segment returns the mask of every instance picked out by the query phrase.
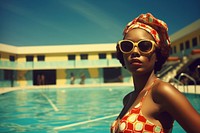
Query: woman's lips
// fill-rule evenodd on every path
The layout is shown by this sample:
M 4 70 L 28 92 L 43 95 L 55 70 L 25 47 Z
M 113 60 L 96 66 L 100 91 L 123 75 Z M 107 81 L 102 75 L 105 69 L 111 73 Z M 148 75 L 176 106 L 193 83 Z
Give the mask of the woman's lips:
M 130 64 L 134 66 L 142 66 L 142 62 L 138 59 L 134 59 L 132 60 L 131 60 Z

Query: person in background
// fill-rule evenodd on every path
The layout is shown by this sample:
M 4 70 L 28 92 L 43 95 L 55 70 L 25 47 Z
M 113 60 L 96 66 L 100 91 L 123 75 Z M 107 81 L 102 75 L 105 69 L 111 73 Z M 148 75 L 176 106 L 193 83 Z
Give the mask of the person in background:
M 75 77 L 73 72 L 71 72 L 70 75 L 70 84 L 73 85 L 75 81 Z
M 81 79 L 80 84 L 85 84 L 85 80 L 86 78 L 84 73 L 82 73 L 80 77 Z
M 40 79 L 41 77 L 41 85 L 45 85 L 45 75 L 43 74 L 42 73 Z
M 41 77 L 39 73 L 37 76 L 37 85 L 41 85 Z
M 122 65 L 124 67 L 132 74 L 134 87 L 133 91 L 126 95 L 123 100 L 123 108 L 118 116 L 111 126 L 111 133 L 136 133 L 144 132 L 163 133 L 167 133 L 172 132 L 173 124 L 175 120 L 179 123 L 186 132 L 193 133 L 200 133 L 200 115 L 193 107 L 184 95 L 180 92 L 173 86 L 169 83 L 165 82 L 160 79 L 156 77 L 156 72 L 160 70 L 162 66 L 168 58 L 170 49 L 170 40 L 167 33 L 168 29 L 167 24 L 163 21 L 156 18 L 150 13 L 142 14 L 128 23 L 124 30 L 123 35 L 123 40 L 119 41 L 116 46 L 117 52 L 116 50 L 117 57 Z

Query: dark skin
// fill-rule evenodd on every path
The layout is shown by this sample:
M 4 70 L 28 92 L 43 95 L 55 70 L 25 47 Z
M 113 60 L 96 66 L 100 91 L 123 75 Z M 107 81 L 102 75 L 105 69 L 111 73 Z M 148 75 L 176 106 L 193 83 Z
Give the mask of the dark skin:
M 155 76 L 154 71 L 154 66 L 156 61 L 157 61 L 155 52 L 150 53 L 145 55 L 139 52 L 138 48 L 136 46 L 132 51 L 132 52 L 127 54 L 123 54 L 125 66 L 131 73 L 134 80 L 133 82 L 134 86 L 134 91 L 130 93 L 125 96 L 123 101 L 124 107 L 118 117 L 120 119 L 132 108 L 138 104 L 141 100 L 148 88 L 151 86 L 151 88 L 144 101 L 141 110 L 143 115 L 150 121 L 156 125 L 158 125 L 165 129 L 169 129 L 173 127 L 172 126 L 175 119 L 178 122 L 186 132 L 193 133 L 200 133 L 200 116 L 198 112 L 194 109 L 185 96 L 174 87 L 170 84 L 162 81 Z M 142 39 L 154 40 L 151 34 L 142 29 L 133 29 L 127 33 L 124 39 L 134 41 L 132 42 L 137 42 Z M 135 60 L 139 60 L 141 62 L 135 62 Z M 156 78 L 157 79 L 153 85 L 152 84 Z

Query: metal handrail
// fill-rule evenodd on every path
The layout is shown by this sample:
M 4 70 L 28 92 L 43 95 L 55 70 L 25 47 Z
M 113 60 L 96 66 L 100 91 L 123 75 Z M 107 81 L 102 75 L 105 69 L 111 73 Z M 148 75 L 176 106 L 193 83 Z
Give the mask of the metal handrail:
M 177 87 L 177 89 L 179 89 L 179 85 L 182 85 L 185 93 L 185 88 L 184 84 L 177 79 L 175 78 L 170 78 L 169 82 L 171 82 L 176 83 Z M 176 85 L 174 84 L 173 84 L 174 86 Z
M 194 85 L 195 92 L 196 94 L 196 80 L 192 77 L 185 73 L 181 73 L 178 78 L 178 81 L 180 81 L 181 77 L 186 77 L 192 81 L 193 81 Z M 187 92 L 188 90 L 188 84 L 187 86 Z
M 164 75 L 166 73 L 174 67 L 171 65 L 168 67 L 159 74 L 156 76 L 160 77 Z

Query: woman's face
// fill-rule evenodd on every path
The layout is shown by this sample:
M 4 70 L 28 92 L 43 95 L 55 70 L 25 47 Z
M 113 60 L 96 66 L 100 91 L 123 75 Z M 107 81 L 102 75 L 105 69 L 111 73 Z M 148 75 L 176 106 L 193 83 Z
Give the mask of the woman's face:
M 148 54 L 144 54 L 139 51 L 137 46 L 129 53 L 125 54 L 123 54 L 124 62 L 126 67 L 131 73 L 136 74 L 145 74 L 150 72 L 154 69 L 154 65 L 156 60 L 156 56 L 155 51 L 152 51 L 152 52 Z M 130 40 L 134 42 L 137 42 L 141 40 L 153 40 L 154 42 L 153 36 L 152 38 L 151 34 L 144 30 L 137 28 L 139 29 L 134 29 L 130 31 L 125 35 L 124 39 L 126 40 Z

